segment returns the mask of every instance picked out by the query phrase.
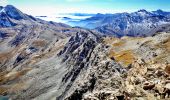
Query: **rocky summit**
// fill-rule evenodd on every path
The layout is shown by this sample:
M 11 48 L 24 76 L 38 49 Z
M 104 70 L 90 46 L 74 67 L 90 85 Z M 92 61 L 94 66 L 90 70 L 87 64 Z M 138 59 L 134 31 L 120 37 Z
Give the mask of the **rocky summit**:
M 138 36 L 132 36 L 122 35 L 121 37 L 114 35 L 103 35 L 103 33 L 97 30 L 93 30 L 70 26 L 65 24 L 49 21 L 45 21 L 23 13 L 12 5 L 8 5 L 5 7 L 0 7 L 0 99 L 19 100 L 169 100 L 170 98 L 170 25 L 168 17 L 166 17 L 167 23 L 162 28 L 162 25 L 154 28 L 156 30 L 160 30 L 161 26 L 161 31 L 153 31 L 149 35 L 143 36 L 142 32 L 146 31 L 141 31 Z M 141 10 L 132 14 L 137 17 L 139 13 L 143 16 L 152 14 L 145 10 Z M 160 10 L 151 13 L 157 14 L 169 16 L 169 13 Z M 123 14 L 124 17 L 128 17 L 128 14 Z M 154 20 L 160 20 L 156 16 Z M 102 16 L 99 13 L 98 16 Z M 153 20 L 149 18 L 148 20 Z

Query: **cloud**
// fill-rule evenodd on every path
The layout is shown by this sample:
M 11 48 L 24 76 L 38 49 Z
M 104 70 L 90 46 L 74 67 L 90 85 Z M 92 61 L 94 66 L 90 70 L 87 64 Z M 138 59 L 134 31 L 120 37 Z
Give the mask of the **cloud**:
M 0 6 L 4 6 L 7 5 L 8 1 L 9 0 L 0 0 Z

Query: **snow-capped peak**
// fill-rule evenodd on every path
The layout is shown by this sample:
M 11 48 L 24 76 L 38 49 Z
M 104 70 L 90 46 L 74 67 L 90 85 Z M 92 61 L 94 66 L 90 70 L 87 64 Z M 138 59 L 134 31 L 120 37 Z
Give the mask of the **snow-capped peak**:
M 142 9 L 138 11 L 135 13 L 142 15 L 140 16 L 145 16 L 150 14 L 151 13 L 145 10 L 146 9 Z
M 0 6 L 0 12 L 3 8 L 3 6 Z
M 141 9 L 136 12 L 139 12 L 147 13 L 149 12 L 144 9 Z
M 9 17 L 14 19 L 19 20 L 24 18 L 24 14 L 16 8 L 15 7 L 11 5 L 6 5 L 8 6 L 4 7 L 4 9 L 6 13 Z
M 4 27 L 8 27 L 16 25 L 15 22 L 14 22 L 10 19 L 17 20 L 24 19 L 25 18 L 25 14 L 24 14 L 13 6 L 12 5 L 8 5 L 4 7 L 0 6 L 0 26 Z

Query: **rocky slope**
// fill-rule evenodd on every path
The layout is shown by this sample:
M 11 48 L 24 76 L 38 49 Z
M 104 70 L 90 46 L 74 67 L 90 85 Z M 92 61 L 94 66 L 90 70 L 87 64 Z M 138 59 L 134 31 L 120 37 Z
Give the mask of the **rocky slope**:
M 125 37 L 119 38 L 109 37 L 104 37 L 98 32 L 80 28 L 73 28 L 64 24 L 44 21 L 27 15 L 21 12 L 11 5 L 6 7 L 2 7 L 2 9 L 10 8 L 12 12 L 19 13 L 20 17 L 24 16 L 24 19 L 14 19 L 16 18 L 7 14 L 8 10 L 2 11 L 11 22 L 16 24 L 12 26 L 1 26 L 0 31 L 0 98 L 9 98 L 13 100 L 87 100 L 121 100 L 125 99 L 134 100 L 142 99 L 146 100 L 159 99 L 169 99 L 169 81 L 170 45 L 170 27 L 168 26 L 164 29 L 168 32 L 159 32 L 147 37 Z
M 8 96 L 13 99 L 22 100 L 30 100 L 28 99 L 41 100 L 54 99 L 61 100 L 65 99 L 70 100 L 79 100 L 83 99 L 88 100 L 117 100 L 115 99 L 122 100 L 122 98 L 131 100 L 132 99 L 145 99 L 143 100 L 160 99 L 169 98 L 169 85 L 168 87 L 169 81 L 169 43 L 170 33 L 159 33 L 152 37 L 142 38 L 140 37 L 136 38 L 128 37 L 124 37 L 120 39 L 107 37 L 103 39 L 97 36 L 93 32 L 84 30 L 67 39 L 62 39 L 55 43 L 50 51 L 46 51 L 42 53 L 37 53 L 28 59 L 30 60 L 25 62 L 25 64 L 16 66 L 13 70 L 5 73 L 3 73 L 3 77 L 1 81 L 1 89 L 1 93 Z
M 170 33 L 160 33 L 152 37 L 143 38 L 139 37 L 138 38 L 126 37 L 120 38 L 122 39 L 106 37 L 104 41 L 98 44 L 94 50 L 91 56 L 91 62 L 88 68 L 83 70 L 79 78 L 77 78 L 76 82 L 71 90 L 75 90 L 72 93 L 70 92 L 67 97 L 68 100 L 113 100 L 152 100 L 169 99 L 170 92 L 169 82 L 170 54 L 169 47 Z

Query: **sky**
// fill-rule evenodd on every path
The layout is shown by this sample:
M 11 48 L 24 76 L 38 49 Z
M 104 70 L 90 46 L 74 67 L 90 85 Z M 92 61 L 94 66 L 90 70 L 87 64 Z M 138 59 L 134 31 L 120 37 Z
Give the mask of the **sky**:
M 170 0 L 0 0 L 0 5 L 4 5 L 8 4 L 13 5 L 25 13 L 32 15 L 38 16 L 43 15 L 53 15 L 59 13 L 100 13 L 109 13 L 126 12 L 131 12 L 136 11 L 140 9 L 145 9 L 151 11 L 155 10 L 160 9 L 167 11 L 170 11 Z

